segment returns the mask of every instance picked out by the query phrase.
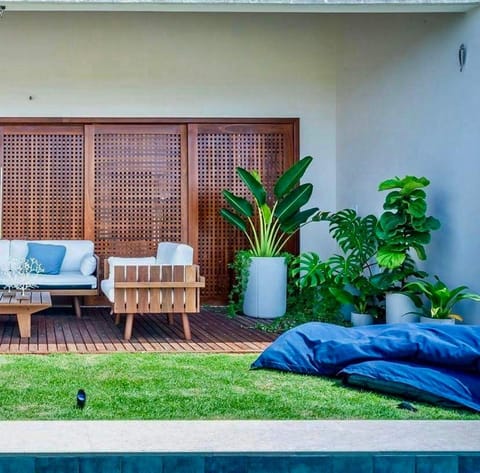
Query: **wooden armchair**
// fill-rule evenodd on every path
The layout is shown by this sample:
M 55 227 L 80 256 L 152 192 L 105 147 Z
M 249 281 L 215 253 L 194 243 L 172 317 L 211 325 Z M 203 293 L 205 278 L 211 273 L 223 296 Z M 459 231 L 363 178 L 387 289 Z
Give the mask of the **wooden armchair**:
M 191 334 L 188 314 L 200 312 L 200 288 L 205 287 L 205 279 L 200 274 L 198 265 L 154 265 L 142 266 L 114 266 L 114 293 L 113 310 L 116 325 L 120 322 L 120 315 L 126 314 L 124 337 L 127 341 L 131 337 L 135 313 L 161 313 L 168 314 L 169 323 L 173 323 L 173 315 L 177 313 L 181 314 L 184 334 L 186 340 L 191 340 Z

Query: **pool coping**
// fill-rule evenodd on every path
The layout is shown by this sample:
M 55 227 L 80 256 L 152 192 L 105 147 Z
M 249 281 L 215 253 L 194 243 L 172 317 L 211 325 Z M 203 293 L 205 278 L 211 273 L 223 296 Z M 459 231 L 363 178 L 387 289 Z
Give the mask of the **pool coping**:
M 480 421 L 408 421 L 321 420 L 317 421 L 262 421 L 258 420 L 232 421 L 130 421 L 0 421 L 0 454 L 21 454 L 44 453 L 50 454 L 143 453 L 282 453 L 389 452 L 435 452 L 440 453 L 457 452 L 480 452 Z

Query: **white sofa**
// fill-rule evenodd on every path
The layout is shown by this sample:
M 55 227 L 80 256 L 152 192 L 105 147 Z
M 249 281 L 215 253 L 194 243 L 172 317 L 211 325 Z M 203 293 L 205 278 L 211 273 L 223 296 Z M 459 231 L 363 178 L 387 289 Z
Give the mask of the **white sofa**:
M 98 259 L 94 253 L 94 242 L 87 240 L 8 240 L 2 239 L 0 243 L 0 287 L 4 286 L 7 278 L 5 272 L 11 270 L 10 266 L 13 261 L 24 261 L 27 255 L 29 242 L 41 244 L 62 245 L 66 250 L 59 274 L 39 274 L 34 277 L 35 290 L 46 289 L 53 295 L 66 295 L 74 297 L 74 306 L 77 317 L 81 315 L 80 306 L 80 297 L 87 295 L 98 295 L 98 282 L 97 271 Z
M 193 248 L 187 244 L 170 242 L 161 242 L 158 246 L 156 256 L 142 257 L 109 257 L 105 262 L 105 279 L 101 281 L 100 286 L 101 290 L 112 304 L 114 301 L 114 266 L 140 266 L 163 265 L 193 265 Z

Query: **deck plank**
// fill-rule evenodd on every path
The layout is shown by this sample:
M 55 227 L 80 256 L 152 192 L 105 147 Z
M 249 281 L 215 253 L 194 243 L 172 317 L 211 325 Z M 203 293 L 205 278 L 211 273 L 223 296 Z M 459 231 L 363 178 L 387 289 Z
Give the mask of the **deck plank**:
M 0 354 L 27 353 L 37 353 L 41 354 L 70 352 L 77 353 L 148 352 L 171 353 L 255 353 L 262 352 L 277 336 L 255 329 L 255 321 L 244 317 L 229 318 L 218 310 L 203 308 L 200 314 L 190 316 L 192 340 L 188 341 L 184 340 L 181 316 L 175 315 L 173 324 L 169 326 L 167 317 L 163 314 L 136 314 L 132 338 L 128 341 L 123 340 L 124 320 L 117 327 L 107 307 L 84 308 L 80 320 L 68 308 L 55 307 L 32 315 L 32 336 L 28 339 L 20 339 L 15 316 L 1 316 L 0 321 Z

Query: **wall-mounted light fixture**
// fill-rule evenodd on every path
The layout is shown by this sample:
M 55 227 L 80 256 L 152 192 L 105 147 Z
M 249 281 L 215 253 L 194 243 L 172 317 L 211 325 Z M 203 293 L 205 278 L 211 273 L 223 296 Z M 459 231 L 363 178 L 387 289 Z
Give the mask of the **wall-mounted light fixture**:
M 460 70 L 460 72 L 462 72 L 466 62 L 467 51 L 466 50 L 466 46 L 462 43 L 459 48 L 458 53 L 458 58 Z

